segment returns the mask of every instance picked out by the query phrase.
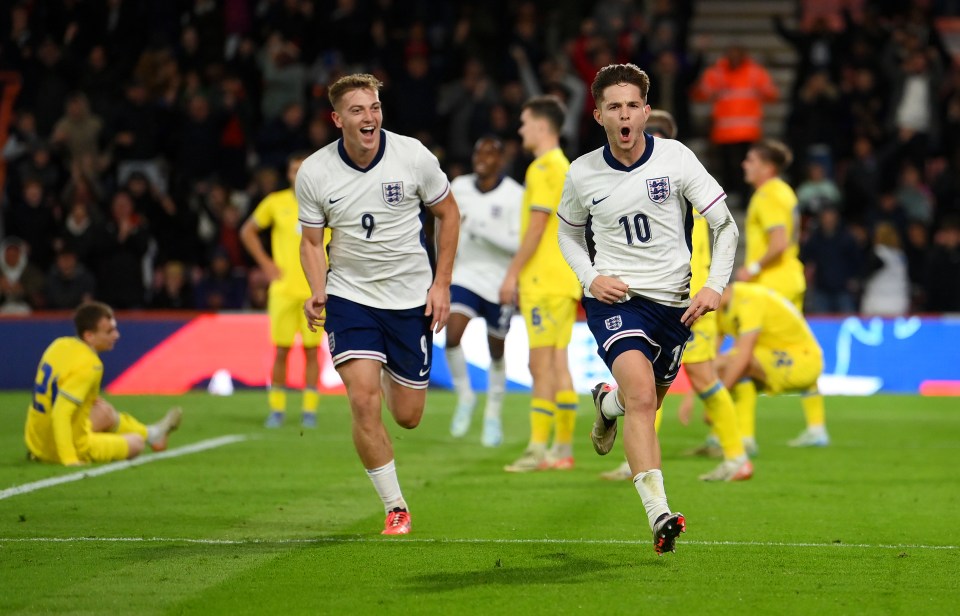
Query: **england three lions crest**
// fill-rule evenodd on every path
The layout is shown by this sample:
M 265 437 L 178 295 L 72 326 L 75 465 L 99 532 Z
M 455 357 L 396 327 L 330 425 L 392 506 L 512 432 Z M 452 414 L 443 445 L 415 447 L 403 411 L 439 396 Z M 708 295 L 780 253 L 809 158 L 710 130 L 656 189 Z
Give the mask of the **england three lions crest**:
M 660 204 L 664 203 L 669 197 L 671 193 L 669 177 L 660 177 L 662 178 L 648 179 L 646 181 L 649 198 L 655 203 Z
M 403 182 L 398 181 L 394 182 L 382 183 L 382 196 L 384 201 L 389 205 L 394 206 L 400 203 L 404 199 Z

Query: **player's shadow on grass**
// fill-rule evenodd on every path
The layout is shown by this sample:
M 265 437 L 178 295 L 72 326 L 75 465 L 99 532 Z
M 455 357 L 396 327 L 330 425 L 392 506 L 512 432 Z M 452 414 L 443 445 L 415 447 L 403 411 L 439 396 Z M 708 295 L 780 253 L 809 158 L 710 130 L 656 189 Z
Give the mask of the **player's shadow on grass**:
M 628 563 L 616 556 L 605 560 L 577 556 L 564 552 L 556 552 L 548 554 L 518 556 L 513 553 L 493 560 L 486 566 L 477 569 L 424 574 L 409 576 L 408 583 L 419 591 L 433 592 L 454 591 L 473 586 L 487 586 L 492 584 L 517 585 L 578 584 L 584 582 L 585 578 L 599 577 L 606 572 L 614 570 L 622 572 L 625 566 L 659 566 L 661 559 L 635 557 Z M 540 564 L 531 564 L 531 561 L 540 561 Z

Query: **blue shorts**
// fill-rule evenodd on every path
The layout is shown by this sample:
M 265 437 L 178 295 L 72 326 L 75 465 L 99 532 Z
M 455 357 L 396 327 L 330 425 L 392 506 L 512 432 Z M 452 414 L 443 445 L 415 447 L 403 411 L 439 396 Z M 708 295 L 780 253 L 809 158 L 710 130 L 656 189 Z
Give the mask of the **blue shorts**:
M 486 321 L 488 335 L 495 338 L 504 339 L 508 333 L 511 319 L 515 311 L 513 307 L 489 302 L 470 290 L 453 284 L 450 288 L 451 296 L 451 313 L 462 314 L 470 318 L 481 317 Z
M 428 388 L 432 358 L 432 332 L 430 328 L 431 318 L 424 315 L 425 306 L 410 309 L 398 310 L 374 308 L 335 296 L 329 296 L 327 301 L 325 329 L 334 366 L 353 359 L 372 359 L 382 362 L 387 373 L 400 384 L 415 389 Z
M 618 356 L 627 350 L 639 350 L 651 361 L 657 385 L 669 386 L 677 376 L 684 347 L 691 336 L 691 330 L 680 321 L 686 309 L 666 306 L 645 298 L 635 297 L 624 303 L 609 305 L 592 298 L 583 297 L 582 303 L 586 312 L 588 325 L 598 344 L 598 355 L 612 372 L 613 363 Z

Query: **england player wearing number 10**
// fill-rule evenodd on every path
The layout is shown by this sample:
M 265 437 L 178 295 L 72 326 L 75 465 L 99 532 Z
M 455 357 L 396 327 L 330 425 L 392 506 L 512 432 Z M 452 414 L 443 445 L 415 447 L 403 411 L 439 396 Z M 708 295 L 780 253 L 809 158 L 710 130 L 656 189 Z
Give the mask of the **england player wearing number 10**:
M 617 390 L 602 382 L 592 390 L 597 411 L 591 435 L 596 451 L 603 456 L 614 446 L 618 416 L 624 415 L 624 445 L 637 490 L 643 502 L 658 555 L 674 550 L 676 538 L 685 530 L 684 516 L 668 507 L 661 470 L 660 449 L 654 425 L 656 412 L 678 371 L 691 326 L 704 313 L 716 310 L 731 275 L 739 233 L 725 203 L 725 192 L 686 146 L 677 141 L 654 138 L 643 131 L 651 110 L 646 100 L 650 85 L 648 75 L 633 64 L 606 66 L 599 71 L 590 89 L 595 101 L 594 119 L 604 128 L 609 144 L 574 160 L 567 175 L 558 211 L 561 222 L 558 233 L 561 251 L 586 291 L 583 302 L 589 326 L 598 343 L 598 352 L 620 386 Z M 703 215 L 714 234 L 713 258 L 707 280 L 701 290 L 690 299 L 692 211 L 687 201 Z M 587 219 L 591 218 L 596 255 L 592 262 L 584 236 Z
M 302 163 L 295 184 L 302 228 L 301 261 L 313 295 L 303 305 L 310 329 L 324 324 L 334 364 L 345 385 L 352 413 L 352 435 L 357 452 L 386 510 L 385 535 L 407 534 L 411 528 L 410 513 L 399 486 L 392 444 L 381 418 L 381 388 L 388 409 L 399 425 L 412 430 L 421 420 L 431 367 L 432 335 L 444 327 L 450 311 L 450 286 L 459 233 L 459 209 L 436 157 L 417 140 L 383 130 L 379 90 L 382 84 L 372 75 L 357 74 L 343 77 L 329 87 L 333 121 L 343 132 L 342 138 L 314 153 Z M 421 202 L 436 218 L 438 231 L 436 272 L 432 274 L 423 236 Z M 332 228 L 329 246 L 329 274 L 323 246 L 323 228 Z

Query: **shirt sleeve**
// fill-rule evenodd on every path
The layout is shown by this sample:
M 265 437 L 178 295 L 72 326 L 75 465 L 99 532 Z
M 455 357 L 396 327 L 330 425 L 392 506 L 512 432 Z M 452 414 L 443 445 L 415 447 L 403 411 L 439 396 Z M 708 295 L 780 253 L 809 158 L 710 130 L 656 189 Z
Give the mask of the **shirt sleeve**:
M 789 213 L 788 211 L 769 189 L 765 190 L 761 189 L 756 196 L 755 208 L 756 214 L 763 229 L 768 232 L 777 227 L 782 227 L 787 228 L 790 222 Z
M 578 191 L 569 171 L 568 170 L 564 183 L 559 204 L 557 210 L 557 214 L 563 222 L 573 227 L 585 227 L 586 225 L 589 213 L 584 207 Z
M 259 229 L 265 229 L 273 225 L 273 211 L 272 204 L 274 200 L 273 198 L 273 194 L 266 196 L 258 205 L 251 216 Z
M 310 158 L 303 163 L 298 171 L 295 181 L 295 193 L 298 204 L 298 219 L 302 226 L 322 228 L 327 224 L 323 209 L 322 196 L 317 189 L 317 178 Z
M 558 227 L 558 241 L 562 255 L 579 280 L 583 288 L 588 292 L 591 284 L 599 274 L 594 267 L 589 254 L 585 236 L 588 212 L 583 206 L 574 183 L 568 171 L 557 213 L 560 220 Z
M 527 190 L 529 194 L 529 210 L 534 211 L 540 211 L 551 215 L 555 213 L 557 206 L 557 194 L 562 190 L 551 176 L 550 170 L 544 163 L 538 163 L 530 166 L 526 175 Z
M 417 158 L 417 171 L 418 195 L 427 207 L 431 207 L 442 201 L 450 192 L 450 183 L 446 175 L 440 167 L 438 159 L 424 146 L 420 144 L 420 152 Z
M 51 420 L 54 442 L 60 462 L 65 465 L 74 464 L 79 462 L 73 431 L 73 417 L 87 397 L 91 387 L 99 387 L 99 381 L 98 374 L 92 370 L 84 370 L 64 375 L 57 382 L 58 391 L 51 410 Z

